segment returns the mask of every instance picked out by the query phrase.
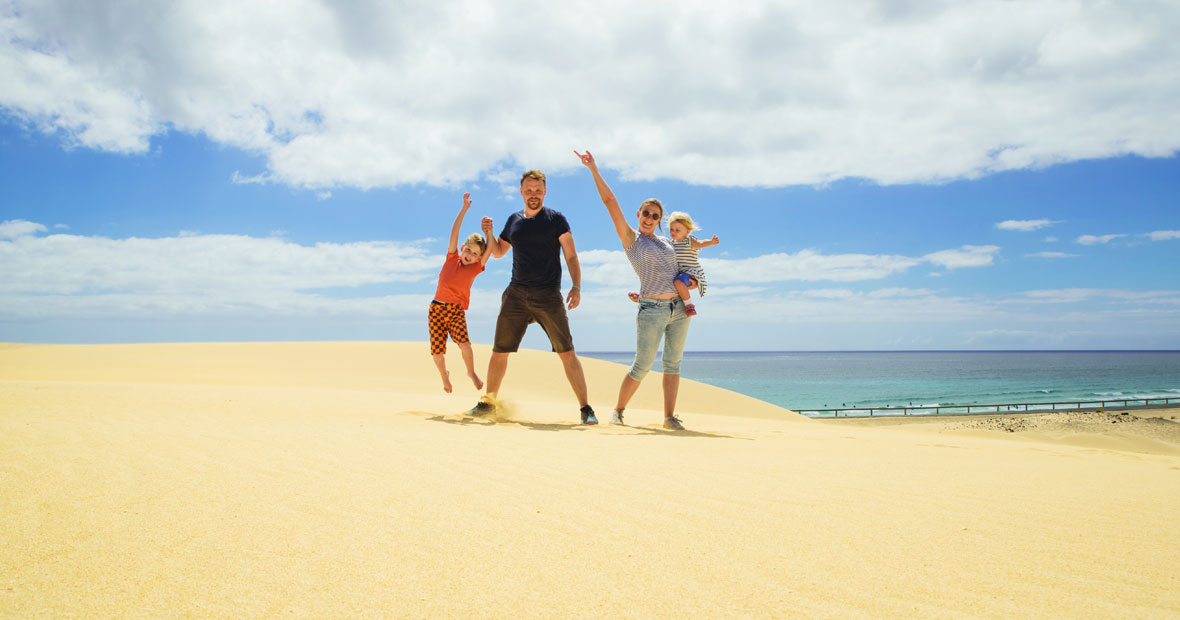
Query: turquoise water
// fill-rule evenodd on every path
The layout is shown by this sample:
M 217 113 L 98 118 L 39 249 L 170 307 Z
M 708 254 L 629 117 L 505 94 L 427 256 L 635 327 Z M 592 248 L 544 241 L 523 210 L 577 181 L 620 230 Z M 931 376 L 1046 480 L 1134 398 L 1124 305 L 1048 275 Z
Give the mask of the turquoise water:
M 999 404 L 1180 397 L 1180 351 L 1152 352 L 1136 351 L 988 352 L 687 352 L 680 368 L 684 377 L 736 391 L 790 409 L 818 409 L 844 407 L 891 407 L 982 404 Z M 633 353 L 579 353 L 584 356 L 631 365 Z

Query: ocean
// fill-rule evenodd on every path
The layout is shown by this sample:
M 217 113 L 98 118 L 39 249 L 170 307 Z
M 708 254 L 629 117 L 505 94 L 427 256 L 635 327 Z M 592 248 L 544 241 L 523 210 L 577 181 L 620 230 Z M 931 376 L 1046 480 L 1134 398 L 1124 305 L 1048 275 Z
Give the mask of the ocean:
M 929 352 L 687 352 L 682 362 L 681 376 L 738 392 L 793 410 L 845 408 L 976 405 L 1160 398 L 1180 398 L 1180 351 L 933 351 Z M 584 356 L 631 365 L 633 352 L 578 353 Z M 660 370 L 658 357 L 653 367 Z

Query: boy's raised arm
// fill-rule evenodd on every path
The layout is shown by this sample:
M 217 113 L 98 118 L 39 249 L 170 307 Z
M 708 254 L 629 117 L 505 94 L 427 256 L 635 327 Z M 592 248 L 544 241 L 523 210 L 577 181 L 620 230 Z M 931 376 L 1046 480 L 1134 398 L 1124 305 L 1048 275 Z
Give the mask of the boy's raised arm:
M 458 238 L 464 217 L 471 204 L 470 193 L 463 193 L 463 203 L 461 209 L 456 218 L 452 227 L 449 241 L 448 254 L 458 252 Z

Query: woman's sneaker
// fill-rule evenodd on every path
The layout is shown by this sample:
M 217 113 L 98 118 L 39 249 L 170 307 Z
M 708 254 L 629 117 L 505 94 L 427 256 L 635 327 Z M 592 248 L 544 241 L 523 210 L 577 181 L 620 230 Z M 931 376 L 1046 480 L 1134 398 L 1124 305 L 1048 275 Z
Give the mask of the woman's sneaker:
M 679 418 L 674 416 L 664 418 L 663 428 L 673 430 L 685 430 Z
M 689 303 L 685 305 L 685 312 L 687 316 L 694 316 L 698 314 L 693 303 Z
M 580 409 L 581 414 L 582 424 L 587 425 L 597 425 L 598 421 L 591 406 L 587 405 Z
M 612 410 L 610 420 L 610 424 L 615 425 L 625 425 L 624 422 L 623 415 L 620 411 L 616 410 Z

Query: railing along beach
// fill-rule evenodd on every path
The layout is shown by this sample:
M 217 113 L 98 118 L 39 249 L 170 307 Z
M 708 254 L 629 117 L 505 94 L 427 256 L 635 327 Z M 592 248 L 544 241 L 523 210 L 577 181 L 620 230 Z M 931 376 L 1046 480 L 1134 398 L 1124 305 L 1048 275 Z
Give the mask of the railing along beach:
M 920 406 L 847 407 L 816 409 L 791 409 L 797 413 L 810 417 L 865 417 L 919 415 L 977 415 L 988 414 L 1049 413 L 1057 411 L 1090 412 L 1108 408 L 1129 409 L 1150 409 L 1180 407 L 1180 397 L 1151 398 L 1053 402 Z

